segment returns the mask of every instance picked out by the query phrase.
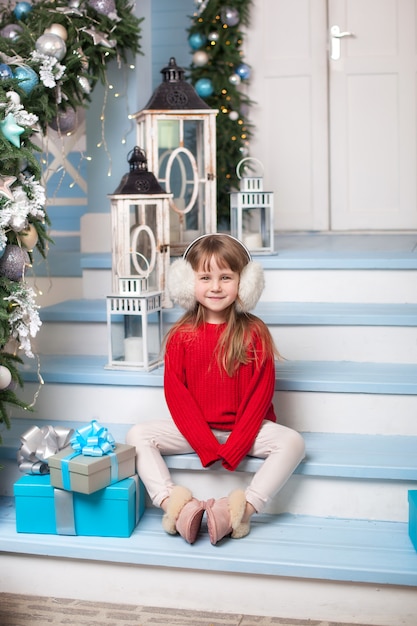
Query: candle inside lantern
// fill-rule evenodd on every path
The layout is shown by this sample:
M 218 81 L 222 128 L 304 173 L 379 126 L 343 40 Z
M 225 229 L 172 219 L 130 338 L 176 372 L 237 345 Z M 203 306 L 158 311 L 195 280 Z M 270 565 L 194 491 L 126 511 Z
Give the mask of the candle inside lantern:
M 180 142 L 179 135 L 179 122 L 176 120 L 161 120 L 158 124 L 158 142 L 159 148 L 164 149 L 172 150 L 178 147 Z
M 263 247 L 262 237 L 260 233 L 251 233 L 249 234 L 244 234 L 243 237 L 243 242 L 249 250 L 258 249 Z
M 144 362 L 143 349 L 143 341 L 141 337 L 129 337 L 124 339 L 124 349 L 125 361 L 138 362 Z

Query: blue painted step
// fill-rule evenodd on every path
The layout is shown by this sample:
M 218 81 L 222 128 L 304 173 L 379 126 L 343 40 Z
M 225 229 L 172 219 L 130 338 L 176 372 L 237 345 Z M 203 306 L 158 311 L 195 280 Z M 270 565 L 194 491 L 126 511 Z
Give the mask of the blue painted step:
M 413 234 L 396 235 L 390 234 L 375 235 L 303 233 L 295 234 L 276 234 L 274 242 L 274 255 L 260 255 L 254 258 L 266 269 L 417 269 L 417 236 Z M 84 255 L 82 259 L 82 267 L 92 269 L 111 269 L 111 257 L 110 253 L 104 253 Z
M 413 327 L 417 326 L 417 304 L 396 304 L 309 302 L 260 302 L 254 312 L 268 325 L 313 325 L 408 326 Z M 106 301 L 102 299 L 79 299 L 66 301 L 42 308 L 40 314 L 42 321 L 47 322 L 106 322 Z M 182 313 L 181 308 L 163 309 L 163 318 L 165 322 L 170 324 L 176 321 Z
M 4 552 L 66 558 L 188 569 L 198 571 L 203 570 L 341 581 L 417 586 L 417 555 L 408 536 L 408 528 L 406 523 L 299 516 L 287 514 L 254 516 L 250 534 L 241 541 L 226 539 L 213 547 L 210 543 L 203 522 L 202 533 L 194 545 L 187 544 L 181 537 L 168 535 L 161 529 L 161 510 L 148 509 L 131 537 L 127 539 L 46 535 L 18 534 L 15 529 L 15 512 L 12 498 L 0 498 L 0 550 Z
M 295 471 L 300 475 L 346 478 L 377 479 L 408 481 L 417 481 L 417 436 L 401 436 L 367 435 L 303 432 L 306 445 L 306 458 Z M 13 419 L 11 429 L 2 431 L 3 444 L 0 448 L 0 459 L 15 460 L 17 451 L 21 445 L 20 436 L 34 425 L 43 427 L 47 423 L 35 417 L 31 419 Z M 166 461 L 170 469 L 205 471 L 213 472 L 222 471 L 221 467 L 216 465 L 208 469 L 203 469 L 196 454 L 165 456 Z M 123 442 L 130 425 L 124 424 L 103 424 L 118 442 Z M 239 471 L 255 472 L 262 463 L 262 459 L 246 458 L 239 466 Z M 77 429 L 83 427 L 86 423 L 75 421 L 60 421 L 50 425 Z
M 389 234 L 375 235 L 303 233 L 295 234 L 276 234 L 275 239 L 275 254 L 267 256 L 259 256 L 255 259 L 262 264 L 265 269 L 384 269 L 417 269 L 417 236 L 413 234 Z M 37 263 L 36 276 L 82 276 L 82 269 L 111 269 L 111 252 L 95 253 L 67 253 L 65 244 L 58 237 L 55 246 L 51 245 L 47 264 L 43 262 Z
M 276 363 L 276 390 L 287 391 L 394 394 L 417 395 L 417 364 L 399 364 L 383 363 L 316 361 L 285 361 Z M 84 384 L 134 386 L 140 385 L 156 387 L 163 387 L 163 366 L 150 372 L 140 371 L 121 371 L 105 369 L 107 359 L 103 356 L 86 356 L 40 355 L 40 371 L 45 383 Z M 21 371 L 24 382 L 38 382 L 37 362 L 33 359 L 27 359 Z

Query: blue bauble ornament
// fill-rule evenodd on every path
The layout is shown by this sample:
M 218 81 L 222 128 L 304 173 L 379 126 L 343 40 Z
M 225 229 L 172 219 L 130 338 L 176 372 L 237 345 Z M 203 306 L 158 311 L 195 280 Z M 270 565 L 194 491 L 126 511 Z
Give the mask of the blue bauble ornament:
M 16 18 L 23 21 L 32 10 L 32 6 L 29 2 L 23 1 L 17 3 L 15 7 L 13 12 Z
M 249 79 L 251 72 L 250 68 L 247 64 L 243 63 L 236 67 L 235 72 L 235 73 L 239 75 L 241 79 L 245 80 Z
M 205 36 L 200 33 L 194 33 L 192 34 L 191 34 L 188 40 L 190 46 L 193 50 L 197 50 L 201 48 L 206 43 L 207 39 Z
M 0 30 L 0 35 L 5 38 L 7 39 L 14 40 L 18 38 L 23 29 L 21 25 L 15 24 L 9 24 Z
M 7 64 L 1 63 L 0 64 L 0 79 L 3 80 L 10 78 L 12 78 L 13 74 L 12 70 L 11 69 Z
M 206 98 L 213 94 L 214 90 L 213 85 L 211 80 L 207 78 L 202 78 L 196 81 L 195 86 L 194 86 L 197 93 L 201 98 Z
M 15 78 L 19 79 L 19 86 L 28 96 L 34 88 L 39 82 L 39 78 L 35 71 L 31 68 L 27 66 L 17 66 L 13 73 Z

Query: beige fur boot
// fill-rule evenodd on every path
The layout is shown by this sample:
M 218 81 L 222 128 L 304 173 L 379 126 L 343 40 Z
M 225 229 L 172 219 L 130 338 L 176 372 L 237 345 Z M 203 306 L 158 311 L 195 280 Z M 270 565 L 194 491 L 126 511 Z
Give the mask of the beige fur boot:
M 166 512 L 163 516 L 162 521 L 162 528 L 169 534 L 174 535 L 178 533 L 190 544 L 194 543 L 198 535 L 205 508 L 205 504 L 192 497 L 191 491 L 185 487 L 179 486 L 175 486 L 170 495 Z
M 241 538 L 247 535 L 250 530 L 250 522 L 242 523 L 242 519 L 245 512 L 246 504 L 246 499 L 244 491 L 240 490 L 235 490 L 227 497 L 216 500 L 211 500 L 206 503 L 207 522 L 210 541 L 214 545 L 226 536 L 231 534 L 232 538 Z
M 232 530 L 231 537 L 236 539 L 245 537 L 250 531 L 250 521 L 246 522 L 241 522 L 246 508 L 246 497 L 244 492 L 240 490 L 236 490 L 231 492 L 228 499 L 229 503 Z

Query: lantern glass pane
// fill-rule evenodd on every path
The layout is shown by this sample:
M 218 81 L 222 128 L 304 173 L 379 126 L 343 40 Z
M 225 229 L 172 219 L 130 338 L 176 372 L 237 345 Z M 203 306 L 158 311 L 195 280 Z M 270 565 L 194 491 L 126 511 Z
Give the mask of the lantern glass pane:
M 144 201 L 139 203 L 131 204 L 129 210 L 129 230 L 131 234 L 130 246 L 127 252 L 129 256 L 129 261 L 124 263 L 124 268 L 130 276 L 141 275 L 147 276 L 147 262 L 144 260 L 150 261 L 153 253 L 151 241 L 148 234 L 142 230 L 136 236 L 135 231 L 139 226 L 144 225 L 148 226 L 152 231 L 157 241 L 157 207 L 155 203 Z M 155 266 L 149 275 L 148 288 L 157 288 L 157 278 Z
M 158 179 L 173 195 L 173 204 L 178 215 L 177 220 L 173 219 L 173 231 L 179 230 L 178 240 L 190 240 L 204 232 L 205 217 L 204 213 L 205 209 L 206 183 L 205 171 L 204 120 L 189 120 L 158 120 L 158 135 L 159 139 L 158 152 Z M 167 138 L 167 130 L 172 123 L 170 142 Z M 174 145 L 178 137 L 178 145 Z
M 108 367 L 116 369 L 143 369 L 148 370 L 162 363 L 161 353 L 162 331 L 162 292 L 149 292 L 146 296 L 138 297 L 115 295 L 107 296 L 108 351 L 109 359 Z
M 251 250 L 255 250 L 269 247 L 271 238 L 270 225 L 270 207 L 260 207 L 244 210 L 242 217 L 242 239 L 246 246 Z

